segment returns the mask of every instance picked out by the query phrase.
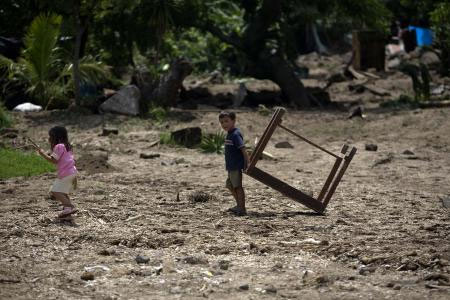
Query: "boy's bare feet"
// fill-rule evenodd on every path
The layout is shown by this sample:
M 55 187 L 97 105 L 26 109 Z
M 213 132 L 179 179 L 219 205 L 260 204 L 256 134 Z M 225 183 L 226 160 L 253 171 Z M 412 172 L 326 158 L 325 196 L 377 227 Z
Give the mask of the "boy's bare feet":
M 239 208 L 236 205 L 235 207 L 229 208 L 227 211 L 232 213 L 237 216 L 243 216 L 247 215 L 246 210 L 243 210 Z

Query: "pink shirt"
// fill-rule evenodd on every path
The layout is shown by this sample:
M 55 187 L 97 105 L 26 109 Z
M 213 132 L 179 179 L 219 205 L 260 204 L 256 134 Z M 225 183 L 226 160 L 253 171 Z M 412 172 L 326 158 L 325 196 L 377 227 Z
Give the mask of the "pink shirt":
M 58 162 L 57 163 L 58 178 L 62 179 L 63 178 L 67 176 L 72 175 L 77 173 L 77 170 L 75 166 L 75 162 L 72 151 L 67 151 L 65 145 L 63 144 L 58 144 L 54 146 L 52 155 L 51 156 L 55 158 Z

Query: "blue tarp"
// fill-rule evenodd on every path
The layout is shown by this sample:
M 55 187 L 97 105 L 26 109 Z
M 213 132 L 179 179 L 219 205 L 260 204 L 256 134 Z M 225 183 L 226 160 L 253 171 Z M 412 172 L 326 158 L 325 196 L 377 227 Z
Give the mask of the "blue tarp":
M 433 33 L 431 29 L 413 26 L 409 26 L 408 30 L 415 30 L 416 32 L 416 36 L 417 44 L 419 47 L 426 46 L 431 46 L 433 42 Z

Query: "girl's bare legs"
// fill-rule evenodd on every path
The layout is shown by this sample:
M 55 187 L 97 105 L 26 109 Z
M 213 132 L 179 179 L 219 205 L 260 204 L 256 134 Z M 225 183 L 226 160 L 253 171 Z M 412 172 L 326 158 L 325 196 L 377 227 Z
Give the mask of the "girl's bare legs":
M 58 192 L 51 192 L 52 196 L 54 196 L 56 200 L 60 201 L 62 203 L 63 207 L 69 207 L 74 208 L 74 207 L 69 198 L 67 194 Z

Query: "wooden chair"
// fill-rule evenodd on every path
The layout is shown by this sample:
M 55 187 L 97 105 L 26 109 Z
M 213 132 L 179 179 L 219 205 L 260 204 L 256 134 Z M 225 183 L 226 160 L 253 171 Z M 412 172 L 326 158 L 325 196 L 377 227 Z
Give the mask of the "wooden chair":
M 349 146 L 344 144 L 339 155 L 333 153 L 299 135 L 281 124 L 283 116 L 285 112 L 285 108 L 277 108 L 263 134 L 251 155 L 249 164 L 246 170 L 246 174 L 268 186 L 278 191 L 284 195 L 298 202 L 319 213 L 323 213 L 357 150 L 354 146 L 348 153 Z M 335 162 L 329 174 L 317 199 L 308 195 L 273 176 L 256 167 L 258 161 L 267 144 L 277 127 L 279 127 L 283 129 L 311 145 L 321 150 L 335 158 Z

